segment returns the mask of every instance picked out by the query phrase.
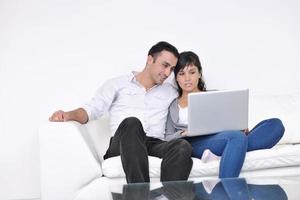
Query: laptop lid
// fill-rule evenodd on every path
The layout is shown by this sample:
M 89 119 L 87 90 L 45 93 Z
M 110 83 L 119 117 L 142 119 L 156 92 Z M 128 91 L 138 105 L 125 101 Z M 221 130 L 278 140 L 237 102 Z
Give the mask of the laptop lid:
M 233 130 L 242 130 L 248 128 L 248 109 L 249 89 L 243 89 L 241 90 L 229 90 L 213 91 L 194 93 L 190 93 L 188 97 L 188 136 L 192 136 L 212 134 L 222 131 Z

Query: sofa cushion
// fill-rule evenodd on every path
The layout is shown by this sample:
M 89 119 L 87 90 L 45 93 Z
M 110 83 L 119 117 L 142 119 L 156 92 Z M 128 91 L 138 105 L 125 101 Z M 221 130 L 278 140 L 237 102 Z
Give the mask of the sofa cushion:
M 108 116 L 104 116 L 100 118 L 101 119 L 91 121 L 85 125 L 84 124 L 82 130 L 86 130 L 86 135 L 83 136 L 90 148 L 96 158 L 101 161 L 103 160 L 103 157 L 109 145 L 109 143 L 111 135 L 109 125 L 109 118 Z
M 246 155 L 245 162 L 242 169 L 243 172 L 267 169 L 287 167 L 294 166 L 300 166 L 300 145 L 279 145 L 274 148 L 270 149 L 260 150 L 249 152 Z M 219 161 L 214 161 L 205 163 L 200 160 L 201 159 L 193 158 L 193 165 L 190 177 L 213 176 L 217 176 L 219 169 Z M 105 176 L 111 178 L 122 177 L 126 177 L 122 167 L 120 156 L 107 159 L 102 162 L 102 171 Z M 150 177 L 160 177 L 160 171 L 161 159 L 155 157 L 149 156 L 149 169 Z
M 120 177 L 125 177 L 125 174 L 122 165 L 120 156 L 116 156 L 105 160 L 102 162 L 102 168 L 104 176 L 111 178 Z M 160 177 L 160 171 L 161 159 L 156 157 L 150 156 L 148 156 L 149 162 L 149 173 L 150 177 Z

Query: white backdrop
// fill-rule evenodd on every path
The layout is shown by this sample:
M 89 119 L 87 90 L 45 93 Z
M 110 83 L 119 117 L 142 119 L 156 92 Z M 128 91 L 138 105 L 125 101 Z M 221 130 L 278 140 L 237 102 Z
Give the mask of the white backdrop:
M 46 121 L 50 114 L 57 109 L 73 109 L 90 99 L 100 84 L 110 77 L 126 73 L 130 70 L 141 70 L 145 63 L 148 49 L 158 41 L 165 40 L 175 45 L 180 51 L 193 50 L 201 57 L 208 88 L 226 88 L 249 87 L 252 93 L 287 93 L 300 90 L 299 67 L 300 39 L 300 0 L 254 0 L 250 1 L 226 0 L 187 0 L 183 1 L 165 0 L 129 0 L 125 1 L 107 0 L 0 0 L 0 144 L 1 190 L 0 199 L 10 198 L 38 198 L 40 194 L 39 177 L 39 157 L 37 131 L 38 126 Z

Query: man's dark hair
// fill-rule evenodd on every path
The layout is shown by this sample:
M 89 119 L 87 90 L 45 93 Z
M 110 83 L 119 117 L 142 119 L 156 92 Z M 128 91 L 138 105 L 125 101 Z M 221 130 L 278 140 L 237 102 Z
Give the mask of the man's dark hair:
M 148 55 L 150 55 L 155 59 L 158 54 L 165 50 L 166 51 L 170 52 L 171 53 L 177 58 L 179 57 L 179 53 L 176 47 L 172 45 L 167 42 L 163 41 L 161 41 L 159 42 L 153 46 L 151 48 L 148 53 Z

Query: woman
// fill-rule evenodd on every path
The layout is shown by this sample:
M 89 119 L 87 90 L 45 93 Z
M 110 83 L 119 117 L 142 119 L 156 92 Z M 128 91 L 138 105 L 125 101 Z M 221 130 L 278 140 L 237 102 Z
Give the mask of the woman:
M 254 150 L 271 148 L 280 140 L 283 135 L 285 129 L 280 119 L 274 118 L 262 121 L 258 124 L 249 132 L 248 130 L 240 131 L 225 131 L 209 135 L 203 136 L 187 137 L 187 118 L 188 96 L 189 93 L 198 92 L 206 92 L 206 87 L 202 75 L 202 69 L 200 61 L 197 55 L 192 52 L 182 52 L 179 57 L 178 62 L 174 70 L 176 80 L 178 87 L 179 97 L 172 102 L 169 108 L 168 120 L 167 121 L 165 139 L 169 140 L 182 137 L 189 141 L 193 148 L 193 157 L 201 158 L 205 150 L 208 149 L 217 156 L 221 156 L 219 174 L 219 178 L 238 177 L 243 164 L 246 152 Z

